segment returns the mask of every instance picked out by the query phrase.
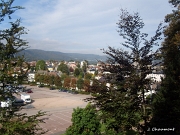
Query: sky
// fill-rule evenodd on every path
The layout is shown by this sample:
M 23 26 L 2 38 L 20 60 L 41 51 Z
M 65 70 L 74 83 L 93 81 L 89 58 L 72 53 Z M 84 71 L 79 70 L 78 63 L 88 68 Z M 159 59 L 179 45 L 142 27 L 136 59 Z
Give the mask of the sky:
M 152 36 L 155 32 L 159 23 L 163 21 L 165 15 L 172 12 L 172 6 L 168 2 L 168 0 L 15 0 L 14 5 L 22 6 L 26 9 L 16 11 L 15 16 L 21 19 L 22 25 L 28 30 L 28 34 L 23 36 L 29 43 L 29 49 L 39 49 L 49 51 L 58 51 L 68 53 L 98 54 L 103 56 L 103 53 L 101 49 L 105 49 L 109 46 L 117 48 L 123 48 L 120 44 L 122 40 L 117 31 L 118 30 L 117 23 L 119 19 L 120 10 L 121 8 L 126 9 L 131 13 L 138 11 L 145 24 L 143 31 Z

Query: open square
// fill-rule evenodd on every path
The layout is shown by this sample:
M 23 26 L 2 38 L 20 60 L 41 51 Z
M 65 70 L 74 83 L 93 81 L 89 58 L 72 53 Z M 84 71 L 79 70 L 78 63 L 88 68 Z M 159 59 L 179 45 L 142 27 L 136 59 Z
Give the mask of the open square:
M 50 90 L 47 88 L 39 88 L 35 86 L 26 86 L 27 88 L 31 88 L 33 92 L 34 93 L 27 93 L 31 96 L 32 102 L 32 103 L 25 106 L 24 109 L 21 110 L 22 113 L 27 113 L 28 115 L 32 115 L 37 113 L 37 112 L 41 110 L 47 112 L 47 115 L 42 117 L 44 117 L 44 119 L 45 123 L 40 124 L 41 127 L 46 130 L 50 130 L 45 134 L 48 135 L 59 135 L 59 134 L 64 132 L 71 124 L 71 120 L 73 109 L 74 108 L 80 107 L 84 108 L 87 104 L 87 102 L 84 102 L 84 99 L 88 97 L 89 97 L 89 95 L 73 94 L 62 92 L 57 91 L 59 90 Z

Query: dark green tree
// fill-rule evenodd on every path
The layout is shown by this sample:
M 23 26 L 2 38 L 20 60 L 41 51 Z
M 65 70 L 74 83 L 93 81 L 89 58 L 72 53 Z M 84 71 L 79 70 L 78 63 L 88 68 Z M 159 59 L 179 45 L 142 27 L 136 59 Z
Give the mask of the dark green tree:
M 58 67 L 57 70 L 62 72 L 63 73 L 67 73 L 65 74 L 69 75 L 69 69 L 67 65 L 62 62 L 61 63 Z
M 43 83 L 48 85 L 49 84 L 50 76 L 47 74 L 46 74 L 42 75 L 41 75 L 40 79 L 42 76 L 44 77 L 43 78 L 41 82 L 43 82 Z
M 122 49 L 116 49 L 112 47 L 109 47 L 108 50 L 103 50 L 108 56 L 107 65 L 105 63 L 102 70 L 111 72 L 111 75 L 104 75 L 104 80 L 100 82 L 101 87 L 95 86 L 99 89 L 95 89 L 93 85 L 91 92 L 93 92 L 95 96 L 94 98 L 91 98 L 102 112 L 104 114 L 103 121 L 107 124 L 107 128 L 115 131 L 118 133 L 130 131 L 136 128 L 139 133 L 143 134 L 147 134 L 148 124 L 150 114 L 149 113 L 149 106 L 146 102 L 144 93 L 149 89 L 149 85 L 152 80 L 145 77 L 152 72 L 152 67 L 154 66 L 152 62 L 157 52 L 153 53 L 152 50 L 153 46 L 158 45 L 157 40 L 161 39 L 160 37 L 162 29 L 160 24 L 154 36 L 148 40 L 148 34 L 141 32 L 144 26 L 144 22 L 142 20 L 138 12 L 131 14 L 126 10 L 121 9 L 120 15 L 120 19 L 117 24 L 119 29 L 118 30 L 120 36 L 124 38 L 124 42 L 120 44 L 130 51 L 125 51 Z M 111 83 L 111 87 L 107 87 L 102 84 L 107 82 Z M 109 120 L 114 120 L 110 123 Z M 141 119 L 144 121 L 140 123 Z
M 62 82 L 63 80 L 64 82 L 64 79 L 68 77 L 68 75 L 64 73 L 61 75 Z
M 77 77 L 81 74 L 80 73 L 79 68 L 76 68 L 74 71 L 74 76 Z
M 89 104 L 83 109 L 84 108 L 79 108 L 79 107 L 75 109 L 74 110 L 72 116 L 72 124 L 66 131 L 65 135 L 100 135 L 100 123 L 98 119 L 95 107 Z
M 170 14 L 168 14 L 165 18 L 165 22 L 169 25 L 165 28 L 164 33 L 165 38 L 163 43 L 162 44 L 161 52 L 163 60 L 163 64 L 164 68 L 163 71 L 165 75 L 165 77 L 162 81 L 160 92 L 158 92 L 156 96 L 154 101 L 153 116 L 151 123 L 152 128 L 153 127 L 160 128 L 162 129 L 167 128 L 175 129 L 170 131 L 156 132 L 152 132 L 152 134 L 160 134 L 167 135 L 171 134 L 172 135 L 176 135 L 180 134 L 180 81 L 180 69 L 179 71 L 180 63 L 180 1 L 178 0 L 170 0 L 169 2 L 177 9 L 172 11 L 174 12 Z
M 81 69 L 80 71 L 79 78 L 84 78 L 84 73 Z
M 55 77 L 54 75 L 49 75 L 48 82 L 48 83 L 50 86 L 54 85 Z
M 46 83 L 45 79 L 45 75 L 43 74 L 42 73 L 39 77 L 39 80 L 40 84 L 45 83 Z
M 3 29 L 0 30 L 0 64 L 0 101 L 2 101 L 7 102 L 7 98 L 12 99 L 14 94 L 17 94 L 12 91 L 8 91 L 6 90 L 6 86 L 7 84 L 11 84 L 13 86 L 19 85 L 24 79 L 26 74 L 29 67 L 26 62 L 26 64 L 25 65 L 25 60 L 23 56 L 18 56 L 17 53 L 27 48 L 27 43 L 25 40 L 21 39 L 21 35 L 26 34 L 25 28 L 24 27 L 20 25 L 20 18 L 13 22 L 12 15 L 16 10 L 21 9 L 23 8 L 18 6 L 13 6 L 13 4 L 14 0 L 1 0 L 0 5 L 0 24 L 8 22 L 3 20 L 8 19 L 12 19 L 10 23 L 7 23 L 7 28 Z M 37 114 L 30 116 L 28 116 L 25 114 L 20 113 L 20 108 L 9 104 L 9 106 L 5 107 L 0 107 L 0 134 L 3 135 L 23 135 L 21 134 L 32 135 L 43 134 L 44 132 L 40 126 L 39 127 L 39 123 L 44 121 L 40 117 L 44 115 L 44 112 L 38 112 Z M 23 69 L 27 69 L 26 71 Z
M 36 71 L 41 70 L 46 70 L 47 69 L 46 64 L 44 60 L 40 60 L 38 61 L 37 61 L 36 65 L 35 69 L 36 67 Z
M 61 77 L 57 76 L 55 76 L 54 81 L 55 86 L 60 87 L 62 86 Z
M 81 90 L 83 88 L 84 84 L 84 80 L 81 78 L 80 77 L 77 81 L 77 88 Z
M 40 74 L 35 74 L 35 80 L 36 84 L 38 82 L 40 82 L 40 78 L 39 80 Z

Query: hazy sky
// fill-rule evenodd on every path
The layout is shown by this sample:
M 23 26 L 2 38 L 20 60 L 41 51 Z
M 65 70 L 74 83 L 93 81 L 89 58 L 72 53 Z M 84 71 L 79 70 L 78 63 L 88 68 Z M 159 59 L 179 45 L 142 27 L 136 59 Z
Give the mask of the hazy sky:
M 16 14 L 18 16 L 22 19 L 22 26 L 24 26 L 29 30 L 27 35 L 23 37 L 28 41 L 31 49 L 38 49 L 55 51 L 68 52 L 96 54 L 102 54 L 102 51 L 100 49 L 110 46 L 117 48 L 121 48 L 120 44 L 122 40 L 117 32 L 117 27 L 116 23 L 118 22 L 120 10 L 121 8 L 126 9 L 130 12 L 139 12 L 142 18 L 145 23 L 144 31 L 150 35 L 154 34 L 154 32 L 160 22 L 164 20 L 164 16 L 169 13 L 171 13 L 172 8 L 168 1 L 169 0 L 15 0 L 15 4 L 21 6 L 25 7 L 25 9 L 17 11 Z

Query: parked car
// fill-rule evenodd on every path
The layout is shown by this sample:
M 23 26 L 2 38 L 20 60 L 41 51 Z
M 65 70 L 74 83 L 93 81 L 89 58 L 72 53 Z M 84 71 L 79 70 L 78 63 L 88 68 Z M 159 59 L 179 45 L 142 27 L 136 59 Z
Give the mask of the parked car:
M 71 94 L 78 94 L 78 92 L 76 91 L 71 91 Z
M 15 106 L 23 106 L 24 105 L 24 101 L 21 99 L 17 99 L 17 97 L 13 103 L 12 101 L 12 105 Z
M 34 92 L 30 89 L 25 92 L 27 93 L 32 93 Z
M 49 90 L 55 90 L 55 88 L 54 87 L 50 87 Z
M 68 90 L 64 89 L 60 89 L 57 91 L 62 92 L 68 92 Z
M 21 94 L 21 99 L 26 103 L 31 103 L 32 100 L 31 99 L 30 95 L 26 94 Z
M 36 87 L 40 88 L 44 86 L 43 84 L 36 85 L 38 86 Z

